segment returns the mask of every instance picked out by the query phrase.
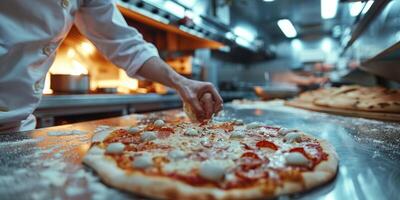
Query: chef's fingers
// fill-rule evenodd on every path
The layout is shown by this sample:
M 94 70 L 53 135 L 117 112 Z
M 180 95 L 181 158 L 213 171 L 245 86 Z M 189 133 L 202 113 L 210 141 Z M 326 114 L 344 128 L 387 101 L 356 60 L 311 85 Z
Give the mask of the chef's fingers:
M 205 112 L 205 117 L 206 119 L 210 119 L 212 116 L 214 112 L 214 102 L 211 93 L 205 93 L 202 97 L 200 101 L 201 101 L 202 107 Z
M 214 101 L 213 108 L 213 113 L 217 113 L 222 110 L 223 105 L 223 101 L 221 97 L 215 88 L 211 83 L 205 83 L 207 84 L 203 87 L 202 87 L 200 92 L 199 93 L 200 96 L 202 96 L 206 93 L 211 93 L 213 101 Z
M 216 114 L 221 111 L 223 107 L 223 100 L 219 94 L 216 90 L 214 86 L 213 88 L 212 86 L 211 93 L 213 97 L 214 103 L 214 112 L 212 112 Z

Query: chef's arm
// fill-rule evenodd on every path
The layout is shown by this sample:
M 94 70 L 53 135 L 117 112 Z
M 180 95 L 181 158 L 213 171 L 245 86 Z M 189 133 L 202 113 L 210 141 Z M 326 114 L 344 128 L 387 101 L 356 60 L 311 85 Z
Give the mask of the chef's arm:
M 139 70 L 136 74 L 147 79 L 161 83 L 172 88 L 176 89 L 180 95 L 183 101 L 189 104 L 194 112 L 198 120 L 201 121 L 206 119 L 210 119 L 213 113 L 219 112 L 222 108 L 222 99 L 213 85 L 209 83 L 191 80 L 184 77 L 175 72 L 175 71 L 162 60 L 158 57 L 152 57 L 151 59 L 147 60 Z M 208 93 L 212 95 L 204 95 Z
M 114 64 L 119 67 L 124 69 L 128 75 L 132 77 L 137 75 L 158 82 L 176 89 L 182 97 L 183 101 L 189 104 L 194 112 L 198 120 L 203 120 L 211 117 L 212 114 L 220 110 L 222 106 L 222 100 L 218 93 L 211 84 L 187 79 L 181 76 L 174 71 L 163 61 L 159 58 L 157 50 L 153 45 L 145 41 L 140 33 L 135 29 L 128 25 L 116 6 L 113 1 L 107 0 L 84 0 L 83 4 L 76 13 L 75 20 L 75 24 L 79 31 L 83 34 L 95 45 L 98 50 Z

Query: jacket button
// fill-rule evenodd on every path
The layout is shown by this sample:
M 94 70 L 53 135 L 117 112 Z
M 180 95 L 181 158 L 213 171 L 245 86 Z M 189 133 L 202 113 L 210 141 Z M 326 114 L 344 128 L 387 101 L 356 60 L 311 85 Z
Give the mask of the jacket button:
M 43 53 L 44 54 L 48 56 L 50 56 L 53 50 L 50 46 L 47 46 L 42 49 Z
M 67 8 L 69 5 L 69 0 L 62 0 L 61 2 L 61 6 L 64 8 Z
M 35 93 L 41 93 L 42 89 L 43 91 L 44 84 L 43 80 L 40 80 L 36 82 L 35 83 L 33 88 Z

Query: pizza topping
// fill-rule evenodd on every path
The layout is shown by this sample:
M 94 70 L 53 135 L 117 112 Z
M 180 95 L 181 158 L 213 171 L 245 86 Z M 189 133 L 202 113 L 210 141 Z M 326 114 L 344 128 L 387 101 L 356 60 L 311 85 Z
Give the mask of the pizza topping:
M 124 169 L 139 170 L 144 174 L 166 176 L 194 186 L 216 186 L 223 189 L 250 187 L 267 178 L 278 184 L 286 180 L 301 181 L 301 172 L 312 170 L 321 160 L 326 160 L 328 156 L 317 141 L 298 131 L 264 125 L 260 123 L 253 123 L 241 126 L 231 122 L 213 124 L 209 122 L 201 126 L 188 123 L 166 124 L 161 120 L 157 120 L 151 125 L 140 127 L 134 127 L 114 131 L 106 139 L 100 147 L 108 153 L 117 162 L 119 167 Z M 293 142 L 303 142 L 298 144 Z M 128 153 L 120 154 L 124 151 Z
M 166 124 L 165 123 L 163 120 L 159 119 L 155 121 L 154 124 L 155 127 L 162 127 Z
M 112 143 L 108 145 L 106 149 L 106 153 L 118 154 L 123 152 L 123 151 L 125 147 L 125 145 L 121 143 Z
M 264 141 L 260 141 L 256 143 L 256 146 L 259 148 L 269 148 L 276 151 L 277 149 L 278 151 L 278 146 L 277 146 L 273 143 L 266 140 L 262 140 Z
M 262 124 L 258 122 L 253 122 L 251 123 L 246 125 L 246 129 L 254 129 L 262 126 L 264 124 Z
M 185 135 L 191 136 L 195 136 L 199 134 L 199 133 L 196 129 L 190 128 L 189 128 L 185 131 Z
M 243 125 L 244 124 L 243 120 L 239 119 L 235 119 L 233 123 L 236 125 Z
M 178 160 L 183 158 L 186 157 L 186 153 L 183 151 L 179 149 L 175 149 L 171 151 L 168 154 L 168 158 L 170 158 L 172 160 Z
M 292 132 L 298 132 L 298 130 L 292 129 L 282 128 L 280 129 L 279 129 L 278 133 L 281 135 L 285 135 Z
M 141 138 L 141 139 L 143 142 L 148 141 L 154 140 L 157 139 L 157 135 L 156 132 L 150 131 L 146 131 L 142 133 Z
M 260 178 L 268 177 L 268 171 L 266 171 L 262 169 L 255 169 L 245 170 L 239 169 L 235 171 L 235 175 L 240 178 L 243 179 L 251 181 L 253 180 L 262 179 Z
M 228 148 L 230 144 L 227 142 L 221 139 L 218 139 L 214 146 L 215 148 L 220 149 L 226 149 Z
M 285 160 L 287 165 L 302 166 L 308 166 L 310 165 L 310 161 L 301 153 L 297 152 L 293 152 L 285 155 Z
M 238 161 L 238 163 L 241 169 L 245 171 L 252 170 L 250 169 L 255 169 L 259 167 L 264 163 L 268 162 L 268 160 L 264 161 L 256 154 L 252 152 L 247 152 L 243 154 L 242 154 L 241 158 Z
M 284 138 L 286 141 L 291 143 L 296 142 L 300 142 L 302 134 L 298 132 L 290 132 L 286 134 Z
M 144 154 L 140 156 L 135 158 L 132 164 L 133 167 L 136 168 L 143 169 L 153 166 L 153 159 L 150 155 L 146 154 Z
M 245 136 L 245 132 L 243 131 L 238 130 L 234 130 L 231 134 L 230 138 L 243 138 Z
M 228 161 L 218 160 L 208 160 L 203 162 L 202 162 L 199 169 L 199 175 L 203 178 L 212 181 L 219 181 L 223 179 L 225 174 L 225 172 L 229 165 L 230 164 L 226 162 Z
M 138 133 L 142 130 L 137 127 L 129 127 L 128 130 L 129 133 L 134 134 Z

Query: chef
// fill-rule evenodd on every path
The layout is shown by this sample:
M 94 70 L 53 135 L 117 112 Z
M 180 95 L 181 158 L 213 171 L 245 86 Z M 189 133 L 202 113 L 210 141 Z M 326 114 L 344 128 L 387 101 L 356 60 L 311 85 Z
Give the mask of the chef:
M 137 76 L 161 83 L 177 90 L 183 101 L 187 103 L 195 115 L 199 120 L 207 119 L 222 108 L 222 99 L 212 84 L 184 78 L 171 69 L 164 61 L 159 58 L 158 53 L 153 45 L 143 40 L 142 35 L 133 28 L 129 27 L 113 1 L 109 0 L 43 0 L 37 1 L 15 0 L 1 0 L 0 5 L 0 132 L 23 131 L 34 129 L 36 124 L 33 112 L 40 102 L 46 74 L 54 60 L 57 49 L 73 25 L 92 42 L 102 54 L 117 66 L 125 70 L 129 76 Z

